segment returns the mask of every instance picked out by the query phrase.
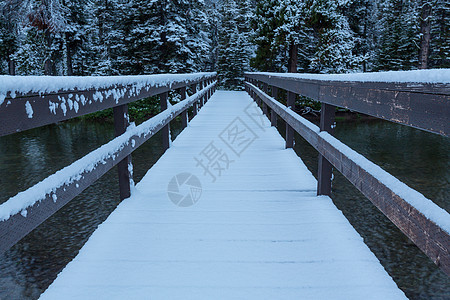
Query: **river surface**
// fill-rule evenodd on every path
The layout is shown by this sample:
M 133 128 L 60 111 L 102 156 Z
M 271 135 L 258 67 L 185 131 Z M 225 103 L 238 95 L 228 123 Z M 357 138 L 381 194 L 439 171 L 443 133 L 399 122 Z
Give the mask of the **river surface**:
M 117 170 L 114 168 L 3 255 L 0 255 L 0 299 L 37 299 L 69 261 L 73 259 L 92 233 L 119 204 Z M 360 122 L 338 122 L 335 135 L 348 145 L 433 201 L 446 210 L 450 211 L 450 143 L 449 139 L 414 129 L 382 121 Z M 77 121 L 47 126 L 0 138 L 0 204 L 19 192 L 24 190 L 112 139 L 114 135 L 112 124 L 98 123 L 86 121 Z M 336 205 L 346 216 L 400 287 L 410 299 L 450 299 L 450 279 L 441 271 L 362 195 L 342 176 L 335 173 L 333 184 L 333 199 Z M 158 133 L 133 153 L 135 180 L 139 181 L 162 154 L 161 137 Z M 317 171 L 317 152 L 297 135 L 295 149 L 315 176 Z M 172 137 L 179 133 L 180 124 L 176 122 L 172 124 Z M 279 125 L 280 132 L 284 132 L 283 124 Z

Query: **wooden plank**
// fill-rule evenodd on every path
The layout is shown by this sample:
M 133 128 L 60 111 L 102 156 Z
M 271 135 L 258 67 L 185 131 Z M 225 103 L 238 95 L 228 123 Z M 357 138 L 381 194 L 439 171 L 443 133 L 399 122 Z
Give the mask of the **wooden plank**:
M 348 157 L 300 120 L 306 120 L 291 110 L 287 110 L 287 107 L 277 102 L 250 83 L 246 83 L 268 106 L 275 110 L 277 114 L 291 126 L 338 170 L 359 190 L 385 215 L 440 268 L 450 277 L 450 238 L 449 234 L 415 208 L 389 188 L 382 183 L 374 176 Z
M 450 133 L 450 84 L 405 83 L 361 82 L 326 81 L 289 78 L 278 76 L 246 73 L 247 78 L 260 81 L 328 104 L 349 109 L 358 112 L 386 120 L 435 133 L 448 137 Z

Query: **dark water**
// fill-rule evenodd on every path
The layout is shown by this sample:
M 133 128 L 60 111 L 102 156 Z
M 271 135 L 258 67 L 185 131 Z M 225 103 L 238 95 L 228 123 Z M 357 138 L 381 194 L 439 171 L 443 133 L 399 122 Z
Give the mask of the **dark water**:
M 117 170 L 114 168 L 15 246 L 0 257 L 0 299 L 37 299 L 67 263 L 72 259 L 99 224 L 104 221 L 119 203 L 118 194 Z M 338 123 L 336 134 L 338 138 L 406 183 L 437 203 L 448 211 L 450 207 L 448 196 L 450 192 L 450 141 L 440 136 L 385 122 Z M 114 135 L 112 125 L 84 121 L 47 126 L 10 136 L 0 138 L 0 203 L 41 180 L 112 139 Z M 366 199 L 341 176 L 336 173 L 333 185 L 335 203 L 344 213 L 401 288 L 412 299 L 450 299 L 450 279 L 432 264 L 430 260 L 413 245 Z M 135 180 L 139 181 L 145 173 L 162 154 L 161 136 L 156 135 L 133 153 Z M 296 135 L 296 150 L 315 175 L 317 167 L 317 152 Z M 179 131 L 179 123 L 175 122 L 172 126 L 174 138 Z

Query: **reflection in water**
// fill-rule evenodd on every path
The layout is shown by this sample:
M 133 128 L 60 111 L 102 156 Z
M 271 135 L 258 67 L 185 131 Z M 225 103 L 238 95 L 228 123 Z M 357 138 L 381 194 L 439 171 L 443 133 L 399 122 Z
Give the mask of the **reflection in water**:
M 99 224 L 104 221 L 119 203 L 119 196 L 116 168 L 114 168 L 15 246 L 0 257 L 0 299 L 36 299 L 47 287 L 64 267 L 76 254 Z M 336 136 L 348 145 L 429 198 L 448 211 L 450 207 L 448 197 L 450 190 L 450 143 L 448 139 L 432 134 L 382 121 L 377 122 L 337 123 Z M 24 190 L 114 138 L 113 126 L 109 124 L 78 122 L 48 126 L 0 138 L 0 204 L 18 192 Z M 413 245 L 363 196 L 344 178 L 335 172 L 333 184 L 333 200 L 361 235 L 389 273 L 411 299 L 445 299 L 450 293 L 450 282 L 447 276 L 433 265 L 429 259 Z M 133 153 L 135 180 L 139 181 L 162 154 L 161 137 L 157 134 Z M 302 139 L 296 135 L 296 150 L 313 173 L 317 173 L 317 152 Z M 176 136 L 179 131 L 179 122 L 172 122 L 172 137 Z M 284 134 L 284 127 L 280 124 L 280 132 Z

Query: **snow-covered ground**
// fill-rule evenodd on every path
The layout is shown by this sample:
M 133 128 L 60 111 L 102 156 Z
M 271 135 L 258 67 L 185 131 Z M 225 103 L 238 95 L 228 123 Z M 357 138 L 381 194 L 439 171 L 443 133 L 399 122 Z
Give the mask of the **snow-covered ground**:
M 177 137 L 172 146 L 137 185 L 129 199 L 124 200 L 105 222 L 95 231 L 78 255 L 60 274 L 40 299 L 346 299 L 406 299 L 351 225 L 327 196 L 316 197 L 316 180 L 292 149 L 285 149 L 283 140 L 245 92 L 225 92 L 219 91 L 210 100 L 184 131 Z

